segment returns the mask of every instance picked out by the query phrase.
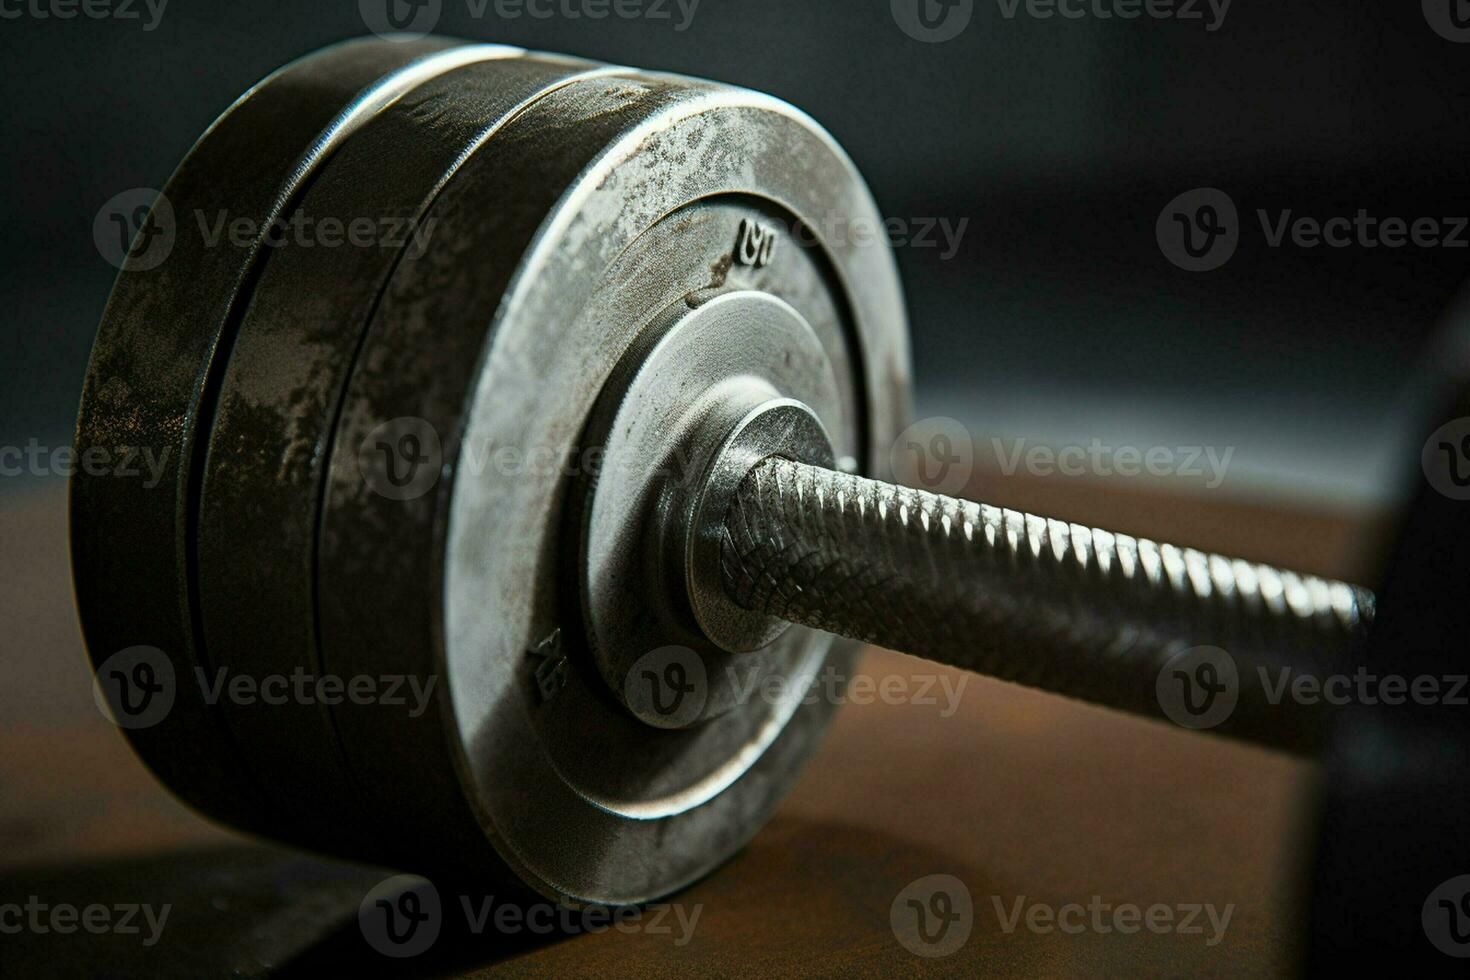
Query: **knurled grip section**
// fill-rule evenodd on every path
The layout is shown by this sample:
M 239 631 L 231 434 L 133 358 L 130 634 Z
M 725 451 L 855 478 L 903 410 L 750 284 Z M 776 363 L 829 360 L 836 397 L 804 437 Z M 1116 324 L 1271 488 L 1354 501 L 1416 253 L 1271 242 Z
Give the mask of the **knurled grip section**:
M 1290 749 L 1310 749 L 1319 737 L 1325 713 L 1286 696 L 1264 697 L 1280 681 L 1282 667 L 1313 673 L 1349 671 L 1373 608 L 1373 594 L 1358 587 L 1253 563 L 875 481 L 771 456 L 745 475 L 726 514 L 722 535 L 721 578 L 728 595 L 743 608 L 1030 686 L 1145 715 L 1168 714 L 1156 686 L 1165 667 L 1190 647 L 1211 646 L 1227 650 L 1237 669 L 1239 702 L 1216 731 Z

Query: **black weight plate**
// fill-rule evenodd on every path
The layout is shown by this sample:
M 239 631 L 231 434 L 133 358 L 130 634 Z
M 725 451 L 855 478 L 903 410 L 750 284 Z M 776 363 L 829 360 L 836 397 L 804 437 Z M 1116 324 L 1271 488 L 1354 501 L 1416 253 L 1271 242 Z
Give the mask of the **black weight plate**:
M 1375 695 L 1338 709 L 1323 757 L 1322 811 L 1314 830 L 1316 849 L 1309 887 L 1307 971 L 1310 976 L 1384 967 L 1399 975 L 1438 975 L 1457 968 L 1464 975 L 1470 894 L 1470 844 L 1464 821 L 1470 806 L 1470 709 L 1466 703 L 1470 660 L 1464 649 L 1470 626 L 1470 508 L 1458 479 L 1460 440 L 1470 414 L 1470 378 L 1463 373 L 1469 350 L 1448 346 L 1437 367 L 1445 376 L 1433 378 L 1436 408 L 1419 421 L 1428 460 L 1402 453 L 1403 469 L 1414 477 L 1418 489 L 1402 519 L 1378 594 L 1377 615 L 1359 669 L 1383 681 Z M 1390 691 L 1390 676 L 1402 683 L 1397 696 Z
M 258 237 L 237 248 L 227 237 L 213 242 L 195 216 L 227 213 L 263 231 L 282 212 L 316 166 L 363 121 L 413 84 L 473 57 L 442 38 L 399 43 L 372 39 L 339 44 L 286 66 L 249 90 L 203 135 L 163 189 L 169 207 L 155 205 L 145 252 L 129 257 L 114 287 L 93 350 L 79 413 L 76 450 L 149 452 L 163 464 L 157 483 L 78 471 L 71 484 L 71 532 L 74 582 L 87 646 L 102 686 L 145 677 L 105 666 L 114 653 L 144 645 L 155 648 L 151 686 L 168 695 L 162 718 L 120 719 L 137 751 L 162 780 L 194 807 L 250 830 L 270 825 L 260 785 L 241 764 L 233 741 L 198 682 L 198 631 L 192 590 L 191 507 L 196 487 L 201 405 L 215 380 L 262 244 Z M 172 246 L 159 264 L 158 243 Z
M 466 65 L 425 82 L 368 121 L 316 174 L 296 203 L 290 224 L 266 255 L 223 375 L 212 425 L 199 505 L 198 582 L 207 656 L 219 684 L 229 677 L 307 679 L 289 689 L 277 679 L 275 698 L 222 699 L 220 709 L 255 771 L 267 774 L 296 843 L 363 854 L 362 840 L 381 840 L 337 740 L 327 702 L 339 698 L 382 698 L 404 727 L 428 723 L 414 713 L 430 678 L 402 678 L 402 671 L 347 677 L 323 674 L 313 613 L 315 544 L 325 454 L 346 379 L 367 322 L 402 251 L 433 248 L 434 222 L 420 220 L 463 159 L 493 139 L 501 124 L 541 96 L 575 78 L 612 70 L 569 59 L 518 57 Z

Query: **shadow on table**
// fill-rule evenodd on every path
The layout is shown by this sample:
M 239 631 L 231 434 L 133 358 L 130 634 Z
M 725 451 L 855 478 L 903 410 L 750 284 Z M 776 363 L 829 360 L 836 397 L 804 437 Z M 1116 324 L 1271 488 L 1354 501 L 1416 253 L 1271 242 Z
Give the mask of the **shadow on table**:
M 478 930 L 453 900 L 446 898 L 441 930 L 428 949 L 409 958 L 391 959 L 368 945 L 357 912 L 366 894 L 394 873 L 383 869 L 317 859 L 299 853 L 257 844 L 243 845 L 9 869 L 0 885 L 0 927 L 22 928 L 0 936 L 0 972 L 16 976 L 276 976 L 319 975 L 324 967 L 371 969 L 374 975 L 435 976 L 488 966 L 568 937 L 559 930 L 502 935 L 486 922 Z

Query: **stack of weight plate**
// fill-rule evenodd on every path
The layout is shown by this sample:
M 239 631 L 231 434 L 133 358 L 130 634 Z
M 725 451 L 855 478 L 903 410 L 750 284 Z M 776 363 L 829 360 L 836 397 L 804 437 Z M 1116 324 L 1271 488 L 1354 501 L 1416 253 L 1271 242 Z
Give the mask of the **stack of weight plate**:
M 72 489 L 75 583 L 91 658 L 121 692 L 114 712 L 148 765 L 195 808 L 242 829 L 330 853 L 409 868 L 517 878 L 558 899 L 626 904 L 664 894 L 698 878 L 739 848 L 771 813 L 831 716 L 825 699 L 779 709 L 762 699 L 698 727 L 661 732 L 628 714 L 589 665 L 576 578 L 565 559 L 566 468 L 525 465 L 530 450 L 575 451 L 600 390 L 639 330 L 671 309 L 743 290 L 770 294 L 801 313 L 839 370 L 834 443 L 865 469 L 892 442 L 907 407 L 908 364 L 901 293 L 887 247 L 828 231 L 882 220 L 848 158 L 812 121 L 779 101 L 732 87 L 489 45 L 372 39 L 337 45 L 287 66 L 251 89 L 206 132 L 167 184 L 114 289 L 92 357 L 76 447 L 138 447 L 166 463 L 159 483 L 79 474 Z M 745 221 L 809 233 L 749 262 L 734 254 Z

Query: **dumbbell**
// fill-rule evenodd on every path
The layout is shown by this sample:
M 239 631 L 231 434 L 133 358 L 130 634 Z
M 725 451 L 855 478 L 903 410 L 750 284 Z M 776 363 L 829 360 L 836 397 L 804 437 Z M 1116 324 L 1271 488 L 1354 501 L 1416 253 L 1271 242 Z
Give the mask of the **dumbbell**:
M 815 748 L 838 699 L 801 696 L 820 670 L 846 676 L 867 641 L 1036 687 L 1290 750 L 1315 750 L 1335 728 L 1331 716 L 1264 698 L 1255 668 L 1300 663 L 1328 670 L 1359 662 L 1377 600 L 1359 587 L 897 485 L 889 451 L 909 420 L 911 376 L 902 288 L 887 243 L 830 231 L 883 222 L 851 160 L 812 119 L 774 98 L 726 85 L 499 46 L 425 38 L 350 40 L 287 65 L 252 88 L 205 132 L 173 175 L 135 237 L 100 326 L 82 398 L 76 448 L 147 447 L 164 466 L 156 485 L 79 471 L 71 486 L 74 585 L 101 698 L 146 764 L 191 806 L 238 829 L 350 859 L 517 881 L 559 901 L 621 905 L 665 896 L 711 871 L 758 832 Z M 262 678 L 336 678 L 334 696 L 269 696 Z M 1170 702 L 1217 703 L 1228 716 L 1192 725 Z M 239 677 L 256 682 L 249 698 L 231 692 Z M 771 680 L 785 696 L 748 697 Z

